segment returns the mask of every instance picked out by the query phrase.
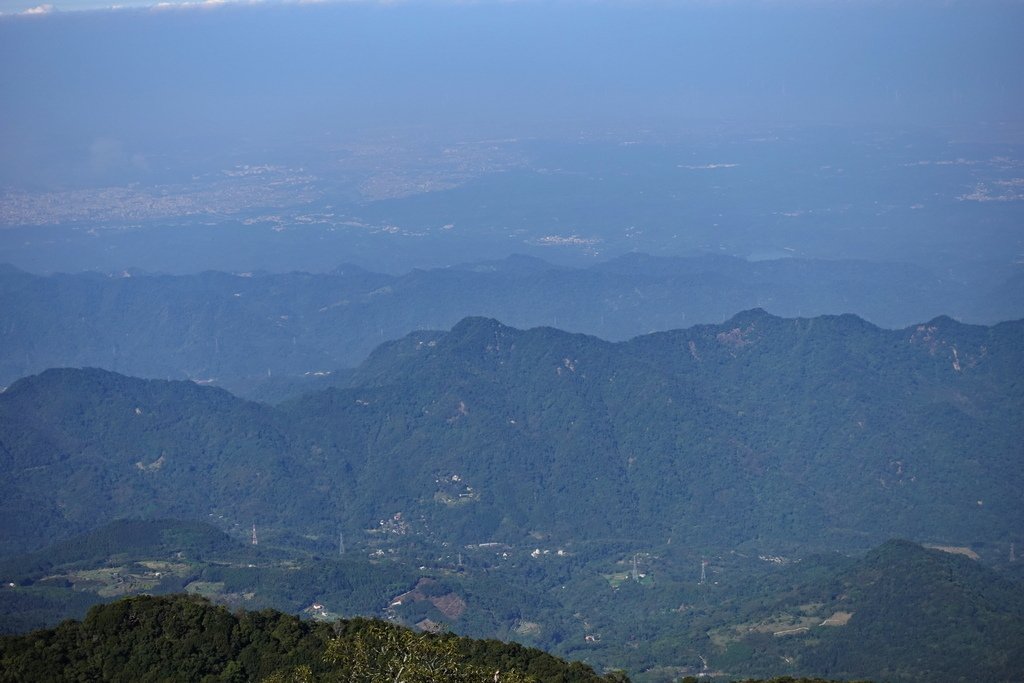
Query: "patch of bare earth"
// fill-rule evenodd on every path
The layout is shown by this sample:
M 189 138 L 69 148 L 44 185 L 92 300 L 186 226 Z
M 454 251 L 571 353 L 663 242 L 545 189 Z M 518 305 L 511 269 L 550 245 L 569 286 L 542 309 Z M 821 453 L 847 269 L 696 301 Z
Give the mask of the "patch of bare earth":
M 853 615 L 853 612 L 837 611 L 821 623 L 820 626 L 845 626 Z

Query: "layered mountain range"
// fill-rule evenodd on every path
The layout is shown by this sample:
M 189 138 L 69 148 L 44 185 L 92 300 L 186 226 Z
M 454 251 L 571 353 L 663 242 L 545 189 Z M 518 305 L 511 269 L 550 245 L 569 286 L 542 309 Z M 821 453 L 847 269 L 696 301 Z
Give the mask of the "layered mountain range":
M 347 385 L 311 393 L 276 407 L 247 402 L 222 390 L 181 381 L 140 380 L 97 369 L 56 369 L 18 381 L 0 396 L 0 455 L 7 475 L 0 498 L 7 525 L 2 552 L 27 551 L 116 517 L 146 515 L 215 519 L 241 530 L 256 522 L 268 533 L 335 539 L 340 527 L 354 539 L 406 533 L 440 543 L 519 542 L 532 532 L 566 543 L 618 538 L 713 547 L 753 545 L 777 548 L 866 548 L 894 535 L 957 545 L 980 543 L 1008 549 L 1022 526 L 1020 444 L 1024 442 L 1024 321 L 973 327 L 945 318 L 890 332 L 851 315 L 786 320 L 753 309 L 719 325 L 700 326 L 613 343 L 549 328 L 518 330 L 484 318 L 466 318 L 449 332 L 419 332 L 380 347 L 347 378 Z
M 252 387 L 254 377 L 300 376 L 308 380 L 299 390 L 313 388 L 324 373 L 357 365 L 379 344 L 419 329 L 447 329 L 468 315 L 485 315 L 519 327 L 547 325 L 619 341 L 650 332 L 706 323 L 721 323 L 737 311 L 757 307 L 785 316 L 854 313 L 885 327 L 901 327 L 945 313 L 969 322 L 987 324 L 1024 316 L 1023 279 L 994 276 L 992 283 L 964 282 L 955 275 L 904 264 L 793 259 L 750 261 L 724 256 L 673 258 L 631 254 L 586 268 L 563 267 L 525 256 L 390 276 L 347 265 L 329 273 L 159 275 L 135 273 L 36 276 L 8 267 L 0 270 L 0 384 L 56 366 L 97 366 L 141 377 L 207 380 L 260 397 L 281 395 Z
M 142 592 L 193 592 L 239 607 L 271 606 L 320 618 L 358 614 L 382 616 L 427 630 L 445 624 L 463 634 L 514 639 L 604 668 L 624 668 L 644 682 L 697 674 L 803 674 L 902 680 L 959 680 L 974 673 L 990 680 L 1012 680 L 1024 622 L 1015 550 L 1022 547 L 1021 446 L 1024 441 L 1024 320 L 977 327 L 943 317 L 897 330 L 881 329 L 853 315 L 781 318 L 754 308 L 727 321 L 612 342 L 547 327 L 520 330 L 489 318 L 467 317 L 448 331 L 419 331 L 379 346 L 360 366 L 331 378 L 333 384 L 271 407 L 188 381 L 133 378 L 98 368 L 53 369 L 18 380 L 0 395 L 0 511 L 3 515 L 0 610 L 5 630 L 52 623 L 102 599 Z M 816 552 L 837 550 L 864 556 L 859 559 Z M 927 550 L 898 536 L 946 550 Z

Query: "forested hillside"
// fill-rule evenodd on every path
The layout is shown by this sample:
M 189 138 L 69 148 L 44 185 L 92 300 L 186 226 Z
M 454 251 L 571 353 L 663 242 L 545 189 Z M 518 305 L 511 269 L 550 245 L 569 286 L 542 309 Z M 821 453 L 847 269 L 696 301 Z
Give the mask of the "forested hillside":
M 189 383 L 131 379 L 101 370 L 54 370 L 17 382 L 0 397 L 0 456 L 6 472 L 1 506 L 10 521 L 2 551 L 26 551 L 125 515 L 203 518 L 242 532 L 255 522 L 269 535 L 302 535 L 335 544 L 339 528 L 356 540 L 381 541 L 406 536 L 439 543 L 522 542 L 533 532 L 560 544 L 623 538 L 717 547 L 751 544 L 776 548 L 866 548 L 893 535 L 952 545 L 983 543 L 1007 549 L 1022 526 L 1020 444 L 1024 442 L 1024 322 L 977 328 L 942 318 L 900 331 L 881 330 L 853 316 L 783 319 L 753 310 L 722 324 L 651 335 L 616 344 L 544 327 L 522 332 L 488 319 L 468 318 L 447 333 L 418 333 L 381 347 L 351 376 L 348 388 L 323 390 L 274 408 L 239 400 L 226 392 Z
M 903 330 L 882 330 L 854 316 L 783 319 L 753 309 L 724 323 L 648 335 L 617 343 L 545 327 L 519 331 L 488 318 L 466 318 L 448 332 L 419 332 L 383 345 L 338 385 L 271 407 L 189 382 L 135 379 L 98 369 L 55 369 L 18 381 L 0 395 L 0 510 L 5 520 L 0 601 L 5 631 L 45 624 L 121 595 L 188 591 L 245 608 L 275 607 L 319 619 L 375 614 L 427 631 L 448 627 L 461 634 L 515 640 L 654 682 L 703 673 L 860 677 L 887 680 L 963 680 L 977 670 L 985 680 L 1012 680 L 1024 630 L 1015 550 L 1024 546 L 1020 446 L 1024 441 L 1024 321 L 980 328 L 941 317 Z M 856 558 L 896 536 L 934 545 L 974 560 L 896 542 Z M 853 557 L 815 554 L 839 549 Z
M 62 681 L 95 680 L 134 682 L 143 681 L 362 681 L 399 680 L 415 683 L 434 681 L 470 683 L 498 680 L 513 683 L 582 683 L 629 680 L 621 675 L 602 677 L 583 664 L 565 662 L 538 650 L 492 641 L 474 641 L 449 635 L 420 635 L 380 621 L 355 620 L 328 624 L 306 621 L 271 610 L 234 613 L 193 596 L 149 597 L 142 596 L 96 607 L 80 622 L 65 622 L 55 629 L 17 637 L 0 637 L 0 681 Z
M 842 679 L 865 677 L 885 681 L 1013 681 L 1024 666 L 1024 591 L 1020 585 L 962 554 L 925 548 L 905 541 L 890 541 L 856 559 L 830 555 L 809 557 L 781 571 L 773 572 L 728 596 L 716 610 L 721 621 L 708 620 L 707 638 L 722 649 L 715 661 L 728 671 L 770 672 L 779 660 L 787 662 L 793 671 Z

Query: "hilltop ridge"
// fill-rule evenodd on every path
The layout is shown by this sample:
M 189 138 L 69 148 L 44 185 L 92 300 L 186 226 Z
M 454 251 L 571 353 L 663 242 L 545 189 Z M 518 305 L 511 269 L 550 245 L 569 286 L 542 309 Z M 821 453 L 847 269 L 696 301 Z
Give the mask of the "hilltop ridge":
M 21 510 L 7 538 L 8 550 L 29 550 L 40 529 L 51 538 L 87 528 L 83 524 L 142 509 L 164 514 L 225 515 L 243 529 L 255 515 L 289 528 L 299 520 L 306 533 L 339 523 L 362 530 L 402 510 L 418 533 L 465 542 L 512 539 L 536 527 L 567 540 L 632 533 L 640 520 L 647 538 L 686 538 L 703 543 L 836 543 L 860 548 L 890 533 L 954 544 L 1005 541 L 1022 518 L 1014 488 L 1022 484 L 1016 462 L 1021 433 L 1024 320 L 981 328 L 939 319 L 902 330 L 883 330 L 850 315 L 786 320 L 755 309 L 739 314 L 723 325 L 697 326 L 614 343 L 550 328 L 516 329 L 487 318 L 466 318 L 448 332 L 418 332 L 384 345 L 335 388 L 310 393 L 275 408 L 238 399 L 223 391 L 183 382 L 135 380 L 102 370 L 54 370 L 17 382 L 0 397 L 0 452 L 11 477 L 5 485 L 6 507 Z M 463 506 L 438 503 L 450 495 L 435 482 L 455 473 L 473 487 Z M 298 487 L 308 492 L 298 500 L 288 492 Z M 56 491 L 47 482 L 67 479 Z

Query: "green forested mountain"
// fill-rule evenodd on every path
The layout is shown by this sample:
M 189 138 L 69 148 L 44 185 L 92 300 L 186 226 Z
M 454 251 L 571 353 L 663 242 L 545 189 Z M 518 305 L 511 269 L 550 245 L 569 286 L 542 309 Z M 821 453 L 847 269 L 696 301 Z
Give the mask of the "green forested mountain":
M 825 672 L 841 679 L 870 671 L 881 680 L 935 680 L 988 681 L 1011 680 L 1024 669 L 1024 586 L 1006 579 L 965 556 L 929 550 L 907 542 L 891 542 L 871 552 L 835 581 L 837 603 L 848 602 L 851 615 L 845 627 L 835 628 L 817 643 L 810 643 L 800 661 L 804 670 Z
M 852 316 L 785 321 L 754 310 L 721 325 L 650 335 L 617 345 L 544 328 L 521 332 L 485 319 L 468 319 L 444 335 L 419 334 L 381 348 L 356 373 L 352 390 L 316 393 L 281 408 L 308 426 L 324 413 L 345 415 L 345 433 L 372 431 L 370 475 L 360 484 L 372 488 L 382 514 L 404 500 L 431 500 L 440 493 L 436 479 L 456 473 L 474 488 L 473 506 L 424 505 L 428 526 L 454 526 L 471 508 L 477 537 L 501 534 L 503 529 L 536 528 L 564 538 L 617 536 L 734 543 L 757 538 L 777 543 L 868 544 L 892 534 L 928 539 L 934 534 L 963 543 L 1009 534 L 1008 520 L 1020 520 L 1018 456 L 1021 432 L 1022 323 L 984 329 L 940 319 L 902 331 L 882 331 Z M 340 440 L 327 429 L 315 437 Z
M 417 329 L 446 329 L 467 315 L 487 315 L 518 326 L 548 325 L 619 340 L 656 330 L 722 321 L 737 310 L 760 306 L 783 316 L 854 312 L 878 324 L 897 327 L 945 312 L 977 322 L 992 322 L 1024 316 L 1024 303 L 1009 281 L 980 301 L 960 283 L 912 266 L 789 259 L 753 262 L 727 257 L 665 258 L 632 254 L 585 269 L 558 267 L 533 258 L 519 257 L 392 276 L 346 266 L 326 274 L 208 273 L 184 276 L 133 274 L 129 277 L 94 274 L 35 276 L 9 267 L 0 269 L 0 384 L 52 367 L 95 366 L 142 377 L 208 379 L 261 396 L 268 390 L 254 381 L 272 374 L 270 391 L 291 391 L 277 384 L 282 376 L 302 377 L 311 388 L 330 378 L 313 374 L 356 365 L 378 344 Z
M 865 548 L 894 535 L 950 545 L 994 544 L 1007 549 L 1023 523 L 1022 482 L 1024 322 L 1007 323 L 988 328 L 962 325 L 944 317 L 897 332 L 878 329 L 853 316 L 783 319 L 753 310 L 722 324 L 650 335 L 616 344 L 546 328 L 520 331 L 488 319 L 470 318 L 446 333 L 418 333 L 381 347 L 351 376 L 349 387 L 324 390 L 273 408 L 240 400 L 223 391 L 181 382 L 135 380 L 101 370 L 53 370 L 18 382 L 0 396 L 0 456 L 6 472 L 0 505 L 10 522 L 3 540 L 4 553 L 27 551 L 118 516 L 207 517 L 241 532 L 255 522 L 267 533 L 322 537 L 333 548 L 340 528 L 355 541 L 412 536 L 437 543 L 521 542 L 531 531 L 561 544 L 622 538 L 717 547 L 751 544 L 772 548 Z
M 142 596 L 93 608 L 81 622 L 67 621 L 56 628 L 23 636 L 0 638 L 0 681 L 104 681 L 367 681 L 392 680 L 388 674 L 404 667 L 402 680 L 411 683 L 442 680 L 467 683 L 497 680 L 493 672 L 501 672 L 500 680 L 510 682 L 586 683 L 607 680 L 628 680 L 624 676 L 602 677 L 583 664 L 565 662 L 538 650 L 492 641 L 477 641 L 451 636 L 418 635 L 384 622 L 358 620 L 328 624 L 306 621 L 271 610 L 234 613 L 193 596 L 151 597 Z
M 971 555 L 1020 575 L 1010 557 L 1022 547 L 1020 443 L 1024 443 L 1024 321 L 979 328 L 940 318 L 899 331 L 881 330 L 854 316 L 782 319 L 754 309 L 723 323 L 649 335 L 618 343 L 549 328 L 518 330 L 485 318 L 467 318 L 448 332 L 418 332 L 380 347 L 339 385 L 272 407 L 188 382 L 134 379 L 99 369 L 56 369 L 17 381 L 0 396 L 0 495 L 4 629 L 24 628 L 123 594 L 188 590 L 243 607 L 273 606 L 314 616 L 374 614 L 430 630 L 443 623 L 465 635 L 514 639 L 601 667 L 624 667 L 645 682 L 701 673 L 822 675 L 900 680 L 968 680 L 967 661 L 988 680 L 1012 680 L 1021 633 L 1020 586 L 968 560 L 906 544 L 885 545 L 862 560 L 813 554 L 825 550 L 865 551 L 897 536 Z M 158 519 L 204 520 L 214 527 Z
M 302 477 L 301 464 L 286 456 L 290 440 L 281 417 L 263 405 L 241 401 L 222 390 L 200 387 L 188 382 L 141 381 L 98 370 L 53 370 L 20 382 L 0 396 L 2 431 L 0 454 L 13 475 L 4 483 L 4 510 L 15 522 L 3 537 L 3 550 L 38 547 L 122 516 L 206 518 L 218 512 L 222 500 L 248 522 L 255 519 L 254 510 L 264 501 L 276 500 L 284 492 L 276 488 L 288 477 Z
M 727 671 L 770 672 L 779 660 L 785 661 L 793 672 L 843 679 L 864 677 L 885 681 L 1013 681 L 1024 668 L 1024 592 L 1021 585 L 962 555 L 925 548 L 905 541 L 890 541 L 857 559 L 834 556 L 811 556 L 780 571 L 768 573 L 723 598 L 706 622 L 707 636 L 719 656 L 712 660 Z

